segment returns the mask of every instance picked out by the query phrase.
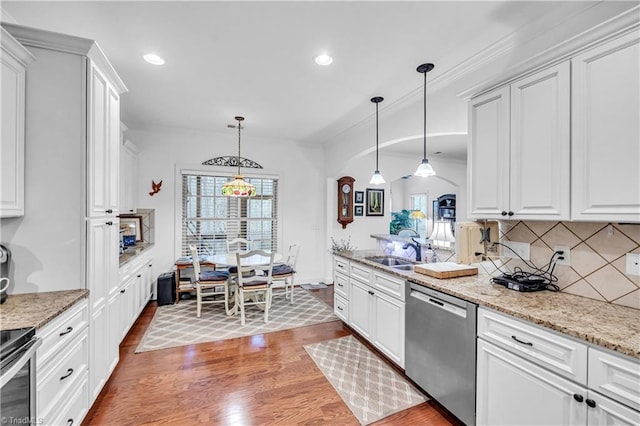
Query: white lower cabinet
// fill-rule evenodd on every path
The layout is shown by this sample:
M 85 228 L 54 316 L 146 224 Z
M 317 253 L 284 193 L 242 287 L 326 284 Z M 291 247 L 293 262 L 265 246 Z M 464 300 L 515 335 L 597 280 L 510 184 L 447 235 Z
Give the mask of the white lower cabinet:
M 119 314 L 117 325 L 119 332 L 118 344 L 122 341 L 150 299 L 152 294 L 152 287 L 153 283 L 151 269 L 153 262 L 152 253 L 144 251 L 138 258 L 134 259 L 120 269 L 120 286 L 118 292 L 117 310 Z
M 640 411 L 634 408 L 640 406 L 640 362 L 586 344 L 560 335 L 549 330 L 484 308 L 478 309 L 476 425 L 640 425 Z
M 80 424 L 88 411 L 89 405 L 88 373 L 89 357 L 88 307 L 87 300 L 83 299 L 63 314 L 37 332 L 38 337 L 42 338 L 42 343 L 36 355 L 37 369 L 36 400 L 36 412 L 39 423 L 49 425 L 72 424 Z
M 363 337 L 371 343 L 382 353 L 404 369 L 405 318 L 404 280 L 357 262 L 347 260 L 339 257 L 334 257 L 334 313 Z

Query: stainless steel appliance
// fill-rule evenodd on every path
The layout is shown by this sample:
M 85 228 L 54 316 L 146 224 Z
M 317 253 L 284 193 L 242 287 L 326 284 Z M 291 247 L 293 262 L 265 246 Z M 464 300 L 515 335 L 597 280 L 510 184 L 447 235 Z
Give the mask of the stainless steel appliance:
M 406 325 L 405 362 L 405 374 L 466 425 L 475 425 L 476 340 L 476 325 L 477 305 L 414 283 L 406 282 L 406 290 L 407 298 L 405 314 Z
M 0 416 L 3 424 L 36 424 L 40 423 L 36 417 L 35 409 L 36 385 L 36 361 L 35 356 L 36 350 L 41 343 L 40 339 L 35 337 L 35 327 L 10 330 L 4 330 L 0 332 Z
M 0 304 L 6 300 L 7 296 L 7 292 L 10 282 L 8 276 L 8 272 L 11 255 L 10 251 L 4 246 L 0 244 Z

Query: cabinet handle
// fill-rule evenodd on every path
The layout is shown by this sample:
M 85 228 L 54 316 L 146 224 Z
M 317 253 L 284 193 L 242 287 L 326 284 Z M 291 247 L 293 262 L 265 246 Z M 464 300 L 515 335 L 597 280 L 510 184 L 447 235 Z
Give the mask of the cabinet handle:
M 139 278 L 143 275 L 140 274 L 136 276 L 138 277 L 136 278 Z
M 60 377 L 60 381 L 61 381 L 67 378 L 73 374 L 74 370 L 71 368 L 70 367 L 67 371 L 67 375 L 66 373 L 65 375 Z
M 72 419 L 68 419 L 67 424 L 68 426 L 72 426 L 74 424 L 74 420 Z
M 521 344 L 529 346 L 533 346 L 533 343 L 531 342 L 526 342 L 518 339 L 517 337 L 512 335 L 512 339 Z
M 502 216 L 506 216 L 507 214 L 507 212 L 506 211 L 502 211 L 501 214 Z
M 594 400 L 590 399 L 586 399 L 586 401 L 585 401 L 587 405 L 588 406 L 592 408 L 596 407 L 596 402 Z
M 578 394 L 574 394 L 573 397 L 577 402 L 582 403 L 584 399 L 582 395 Z
M 107 220 L 106 225 L 110 226 L 114 224 L 113 223 L 112 221 L 108 221 Z
M 336 307 L 341 311 L 344 309 L 340 306 Z
M 107 208 L 106 213 L 110 214 L 114 212 L 113 211 L 112 209 L 108 209 Z
M 508 216 L 513 216 L 514 214 L 514 212 L 510 211 L 508 212 Z
M 370 295 L 374 295 L 375 293 L 371 291 L 368 291 L 368 292 Z
M 152 267 L 152 264 L 149 264 L 148 267 Z
M 73 330 L 73 327 L 69 326 L 64 332 L 59 333 L 59 336 L 63 336 L 69 333 Z
M 339 283 L 338 284 L 339 287 L 343 287 L 343 284 Z
M 126 289 L 123 289 L 119 291 L 121 292 L 119 293 L 124 294 L 126 291 Z

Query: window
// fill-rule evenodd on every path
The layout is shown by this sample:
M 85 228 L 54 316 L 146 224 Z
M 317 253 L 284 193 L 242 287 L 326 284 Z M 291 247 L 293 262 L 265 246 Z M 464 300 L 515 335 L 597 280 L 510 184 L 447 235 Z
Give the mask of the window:
M 198 248 L 199 253 L 208 254 L 226 253 L 226 240 L 241 237 L 252 241 L 254 249 L 277 250 L 277 179 L 267 178 L 244 178 L 257 188 L 257 196 L 250 198 L 225 197 L 221 195 L 221 187 L 229 180 L 229 176 L 218 176 L 199 174 L 182 174 L 182 255 L 189 255 L 189 244 L 195 244 Z

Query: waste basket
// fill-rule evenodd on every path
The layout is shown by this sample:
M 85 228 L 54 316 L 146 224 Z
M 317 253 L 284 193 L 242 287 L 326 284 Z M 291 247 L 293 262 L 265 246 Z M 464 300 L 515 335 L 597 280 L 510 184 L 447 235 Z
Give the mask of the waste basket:
M 167 272 L 160 275 L 157 280 L 157 302 L 158 306 L 170 304 L 174 304 L 176 299 L 175 273 L 171 272 Z

